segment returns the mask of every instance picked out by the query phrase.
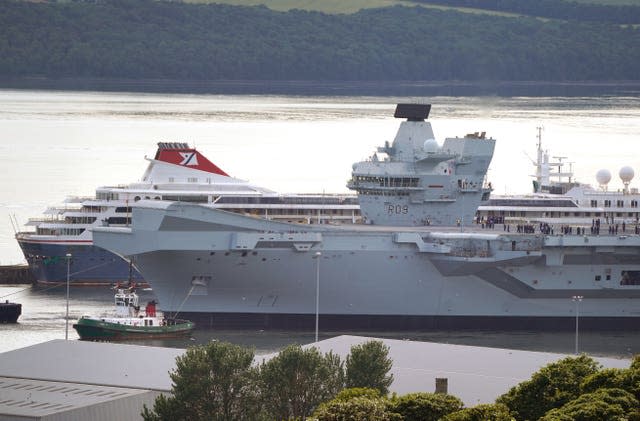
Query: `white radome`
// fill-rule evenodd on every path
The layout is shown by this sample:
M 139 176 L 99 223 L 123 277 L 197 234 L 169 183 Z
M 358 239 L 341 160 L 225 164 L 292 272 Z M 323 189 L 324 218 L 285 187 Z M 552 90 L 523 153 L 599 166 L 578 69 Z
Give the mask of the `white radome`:
M 424 145 L 423 147 L 425 152 L 430 153 L 438 152 L 439 146 L 438 142 L 435 139 L 431 138 L 426 140 L 425 139 Z
M 629 183 L 633 178 L 635 174 L 633 169 L 629 166 L 623 166 L 619 171 L 619 176 L 621 180 L 625 183 Z
M 599 185 L 606 185 L 610 182 L 611 178 L 611 173 L 609 170 L 605 169 L 600 169 L 596 174 L 596 179 Z

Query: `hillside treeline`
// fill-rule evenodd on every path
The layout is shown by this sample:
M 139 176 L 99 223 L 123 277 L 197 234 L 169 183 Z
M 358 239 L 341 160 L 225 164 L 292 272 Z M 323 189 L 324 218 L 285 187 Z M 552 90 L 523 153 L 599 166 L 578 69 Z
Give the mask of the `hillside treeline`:
M 462 7 L 489 10 L 501 12 L 515 13 L 524 15 L 555 19 L 600 22 L 606 22 L 624 24 L 640 24 L 640 7 L 624 5 L 607 5 L 558 0 L 437 0 L 411 0 L 417 3 L 437 4 L 456 7 Z
M 157 78 L 184 80 L 388 80 L 548 81 L 635 80 L 640 74 L 640 30 L 633 27 L 591 22 L 544 20 L 525 17 L 505 17 L 412 7 L 396 7 L 363 10 L 351 15 L 333 15 L 295 10 L 284 13 L 265 8 L 139 0 L 114 0 L 94 2 L 45 3 L 0 1 L 0 76 L 65 78 L 82 77 L 141 79 Z

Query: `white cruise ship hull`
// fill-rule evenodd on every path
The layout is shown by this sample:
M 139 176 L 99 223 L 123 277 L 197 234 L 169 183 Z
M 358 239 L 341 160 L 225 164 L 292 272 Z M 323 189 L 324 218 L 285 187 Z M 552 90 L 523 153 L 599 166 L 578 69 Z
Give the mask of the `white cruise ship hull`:
M 163 311 L 195 320 L 199 326 L 310 328 L 315 317 L 316 286 L 319 292 L 320 327 L 326 329 L 451 328 L 505 328 L 572 328 L 578 315 L 583 328 L 609 328 L 630 327 L 640 321 L 640 285 L 630 285 L 626 274 L 640 274 L 640 236 L 570 236 L 503 233 L 502 229 L 482 230 L 475 226 L 448 228 L 423 227 L 325 226 L 304 227 L 237 215 L 196 205 L 176 203 L 149 203 L 134 210 L 132 228 L 98 228 L 93 232 L 96 244 L 124 256 L 133 257 L 137 267 L 152 286 Z

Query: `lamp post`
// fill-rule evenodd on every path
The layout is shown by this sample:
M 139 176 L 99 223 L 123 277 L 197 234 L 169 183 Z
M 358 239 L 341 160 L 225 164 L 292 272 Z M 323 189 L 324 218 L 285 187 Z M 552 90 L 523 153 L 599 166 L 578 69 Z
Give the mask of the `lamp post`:
M 319 318 L 319 296 L 320 274 L 320 261 L 322 253 L 318 251 L 315 254 L 315 258 L 317 259 L 316 266 L 316 291 L 315 314 L 315 342 L 318 342 Z
M 572 301 L 576 302 L 575 321 L 575 354 L 578 355 L 578 349 L 579 327 L 579 304 L 582 300 L 584 297 L 580 295 L 575 295 L 573 296 L 572 297 Z
M 68 340 L 68 334 L 69 312 L 69 295 L 70 273 L 70 261 L 72 256 L 71 252 L 66 254 L 67 266 L 66 289 L 66 305 L 65 328 L 65 340 Z

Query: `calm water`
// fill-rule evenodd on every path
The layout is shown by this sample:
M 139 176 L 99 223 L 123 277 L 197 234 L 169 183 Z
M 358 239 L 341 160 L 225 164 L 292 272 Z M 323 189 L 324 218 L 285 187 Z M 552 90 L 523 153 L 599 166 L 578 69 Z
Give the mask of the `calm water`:
M 65 322 L 66 308 L 66 287 L 59 287 L 46 289 L 33 287 L 26 285 L 0 286 L 0 299 L 22 303 L 22 313 L 17 324 L 0 324 L 0 353 L 55 339 L 64 339 L 67 327 Z M 238 331 L 220 332 L 197 330 L 191 338 L 164 340 L 133 341 L 128 343 L 147 345 L 185 348 L 191 345 L 205 343 L 213 339 L 223 340 L 255 348 L 257 353 L 263 354 L 276 351 L 291 343 L 305 344 L 314 341 L 314 332 L 290 332 Z M 113 291 L 106 287 L 70 288 L 68 336 L 70 340 L 78 340 L 78 335 L 71 325 L 83 315 L 98 315 L 113 312 Z M 154 298 L 151 291 L 140 290 L 138 292 L 142 305 Z
M 579 181 L 594 183 L 597 170 L 607 167 L 614 175 L 609 188 L 618 189 L 623 185 L 616 176 L 620 167 L 628 165 L 640 172 L 640 156 L 636 154 L 640 133 L 640 100 L 639 96 L 557 97 L 360 97 L 252 96 L 31 91 L 0 90 L 0 265 L 24 262 L 14 238 L 10 218 L 17 220 L 20 230 L 30 217 L 39 217 L 48 206 L 62 203 L 66 196 L 93 196 L 96 186 L 121 184 L 139 180 L 146 167 L 145 156 L 154 156 L 157 141 L 185 141 L 194 145 L 229 174 L 281 192 L 345 192 L 352 163 L 367 157 L 380 145 L 394 137 L 399 122 L 392 117 L 396 102 L 432 102 L 431 119 L 437 140 L 483 130 L 498 141 L 488 177 L 498 194 L 530 192 L 533 169 L 530 161 L 535 155 L 537 126 L 543 126 L 543 145 L 555 156 L 567 156 Z M 30 289 L 7 297 L 24 305 L 19 325 L 0 325 L 0 352 L 64 336 L 64 290 L 39 291 Z M 573 334 L 433 332 L 398 334 L 403 338 L 565 352 L 573 352 Z M 165 345 L 184 346 L 217 338 L 254 346 L 258 352 L 269 352 L 290 342 L 307 343 L 314 337 L 311 330 L 307 333 L 241 332 L 196 332 L 194 340 Z M 640 333 L 602 335 L 583 333 L 581 349 L 598 354 L 626 356 L 640 351 Z M 103 312 L 112 307 L 110 291 L 72 289 L 70 317 Z M 0 298 L 24 288 L 0 286 Z M 71 328 L 70 338 L 77 337 Z
M 51 340 L 65 338 L 66 289 L 62 287 L 45 290 L 25 285 L 0 286 L 0 299 L 8 299 L 23 304 L 22 316 L 17 324 L 0 324 L 0 353 Z M 431 331 L 424 332 L 343 332 L 347 334 L 445 343 L 563 353 L 572 354 L 575 347 L 575 336 L 573 332 L 544 332 L 518 331 L 514 332 L 478 331 Z M 184 348 L 192 345 L 203 344 L 213 339 L 226 341 L 254 348 L 257 354 L 274 352 L 292 343 L 303 344 L 312 343 L 314 339 L 314 326 L 310 326 L 307 332 L 268 331 L 256 330 L 231 331 L 217 330 L 196 330 L 191 338 L 167 340 L 136 341 L 131 343 L 145 345 Z M 598 332 L 580 331 L 579 336 L 579 351 L 590 355 L 627 358 L 640 353 L 640 332 Z M 106 287 L 79 288 L 70 289 L 69 312 L 69 339 L 77 341 L 78 337 L 72 325 L 81 315 L 97 315 L 113 310 L 113 292 Z M 139 290 L 140 299 L 143 304 L 154 297 L 152 292 Z M 320 333 L 320 340 L 341 334 L 340 332 Z

